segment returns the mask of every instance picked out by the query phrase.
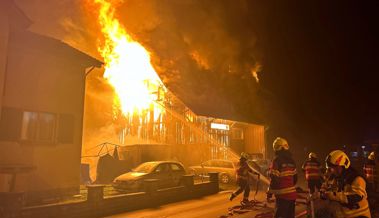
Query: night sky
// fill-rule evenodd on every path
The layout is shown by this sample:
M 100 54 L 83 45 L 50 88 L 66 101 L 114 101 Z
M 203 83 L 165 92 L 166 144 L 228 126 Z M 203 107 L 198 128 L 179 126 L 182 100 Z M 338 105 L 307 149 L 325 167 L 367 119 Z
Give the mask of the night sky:
M 314 149 L 322 147 L 326 150 L 345 144 L 359 144 L 367 140 L 379 140 L 379 104 L 377 100 L 379 92 L 376 86 L 379 81 L 377 63 L 379 63 L 378 2 L 374 1 L 276 1 L 230 0 L 151 0 L 147 1 L 133 0 L 125 0 L 123 4 L 117 4 L 117 16 L 130 34 L 151 52 L 152 62 L 157 72 L 167 87 L 172 91 L 197 113 L 222 118 L 261 123 L 266 124 L 268 145 L 277 136 L 286 137 L 295 148 L 307 147 Z M 20 6 L 34 23 L 30 30 L 60 39 L 93 56 L 102 59 L 96 50 L 97 42 L 101 38 L 96 21 L 96 11 L 86 9 L 82 0 L 45 1 L 41 0 L 17 0 Z M 99 91 L 108 90 L 101 81 L 102 72 L 94 72 L 87 81 L 96 81 L 89 86 L 87 101 L 96 106 L 86 108 L 88 113 L 95 128 L 104 125 L 105 118 L 99 116 L 98 110 L 104 110 L 104 114 L 113 114 L 109 111 L 110 105 Z M 258 83 L 252 75 L 252 71 L 258 71 Z
M 274 3 L 270 1 L 263 4 L 253 10 L 262 18 L 258 21 L 252 18 L 260 33 L 259 37 L 264 47 L 265 59 L 262 77 L 262 85 L 275 94 L 273 98 L 277 107 L 283 107 L 288 117 L 277 122 L 271 121 L 277 124 L 273 134 L 282 132 L 297 140 L 299 144 L 312 147 L 319 145 L 331 147 L 349 144 L 362 143 L 366 140 L 379 140 L 379 116 L 378 89 L 377 85 L 379 81 L 377 64 L 379 60 L 378 50 L 379 46 L 378 19 L 376 12 L 379 6 L 377 1 L 365 1 L 364 3 L 355 1 L 312 1 L 282 2 L 278 1 Z

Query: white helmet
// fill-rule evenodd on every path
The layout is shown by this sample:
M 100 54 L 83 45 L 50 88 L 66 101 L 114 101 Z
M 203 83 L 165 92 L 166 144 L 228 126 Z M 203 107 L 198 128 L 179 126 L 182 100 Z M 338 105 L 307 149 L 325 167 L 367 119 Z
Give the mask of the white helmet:
M 248 160 L 249 158 L 249 154 L 248 154 L 244 152 L 242 152 L 240 156 L 240 160 Z
M 313 158 L 317 159 L 317 154 L 313 152 L 310 152 L 309 155 L 309 159 Z
M 273 145 L 273 149 L 274 151 L 287 150 L 289 149 L 289 146 L 287 140 L 283 138 L 278 137 L 274 140 Z
M 374 151 L 370 153 L 368 157 L 369 160 L 374 160 L 375 158 L 375 152 Z

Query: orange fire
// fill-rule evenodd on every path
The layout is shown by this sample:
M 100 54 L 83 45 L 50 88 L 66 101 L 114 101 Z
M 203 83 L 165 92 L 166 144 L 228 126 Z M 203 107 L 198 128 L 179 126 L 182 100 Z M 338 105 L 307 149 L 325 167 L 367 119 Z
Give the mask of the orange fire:
M 150 54 L 141 44 L 134 40 L 125 30 L 125 29 L 115 16 L 115 6 L 122 2 L 111 0 L 93 0 L 99 7 L 98 21 L 101 27 L 101 31 L 105 39 L 103 45 L 98 48 L 105 62 L 105 69 L 104 76 L 114 88 L 117 95 L 114 101 L 116 105 L 119 101 L 120 108 L 124 116 L 130 116 L 134 113 L 141 113 L 145 110 L 148 110 L 157 99 L 157 93 L 161 88 L 165 89 L 161 81 L 150 62 Z M 155 111 L 154 115 L 157 116 L 161 113 L 159 107 L 154 107 Z

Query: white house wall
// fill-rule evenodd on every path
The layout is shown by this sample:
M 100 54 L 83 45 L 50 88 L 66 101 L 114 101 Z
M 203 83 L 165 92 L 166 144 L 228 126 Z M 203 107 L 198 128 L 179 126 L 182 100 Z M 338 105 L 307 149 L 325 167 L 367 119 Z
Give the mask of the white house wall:
M 12 47 L 8 59 L 4 95 L 2 102 L 2 107 L 7 107 L 16 108 L 29 111 L 46 112 L 57 114 L 70 114 L 74 116 L 74 135 L 72 144 L 54 144 L 21 142 L 15 143 L 2 142 L 3 146 L 0 156 L 8 156 L 9 162 L 17 163 L 30 164 L 36 167 L 34 171 L 26 178 L 28 180 L 27 187 L 18 187 L 21 189 L 25 189 L 29 192 L 40 192 L 46 190 L 73 190 L 78 189 L 80 172 L 80 158 L 81 154 L 84 86 L 84 69 L 80 66 L 74 65 L 65 61 L 35 51 L 25 50 L 21 48 Z

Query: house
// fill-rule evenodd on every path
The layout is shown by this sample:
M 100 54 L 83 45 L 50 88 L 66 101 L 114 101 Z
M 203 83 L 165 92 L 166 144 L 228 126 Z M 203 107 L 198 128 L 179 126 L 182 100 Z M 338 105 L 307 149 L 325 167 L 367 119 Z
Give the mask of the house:
M 149 89 L 149 92 L 156 93 L 155 100 L 148 109 L 146 109 L 139 113 L 129 114 L 129 117 L 120 118 L 121 121 L 118 128 L 119 138 L 117 143 L 108 143 L 106 142 L 99 144 L 98 149 L 92 146 L 89 153 L 82 154 L 87 158 L 82 159 L 84 163 L 91 165 L 91 174 L 93 178 L 97 178 L 97 172 L 99 168 L 106 169 L 106 167 L 97 165 L 102 156 L 109 155 L 113 148 L 118 148 L 118 157 L 122 160 L 126 162 L 129 168 L 134 167 L 142 162 L 157 160 L 175 159 L 181 162 L 186 166 L 196 165 L 210 159 L 234 159 L 242 152 L 246 152 L 252 154 L 252 158 L 263 158 L 267 157 L 265 138 L 265 126 L 261 124 L 256 124 L 227 119 L 219 115 L 215 117 L 211 114 L 197 109 L 195 112 L 171 92 L 168 90 L 161 94 L 162 87 L 157 90 Z
M 101 67 L 101 62 L 59 40 L 31 32 L 26 29 L 32 24 L 12 0 L 0 1 L 0 158 L 0 192 L 15 191 L 24 191 L 26 195 L 26 200 L 31 202 L 37 200 L 78 193 L 79 189 L 83 117 L 86 69 L 92 67 Z M 9 185 L 9 180 L 13 178 L 14 184 Z M 12 172 L 16 173 L 16 177 L 12 177 Z

